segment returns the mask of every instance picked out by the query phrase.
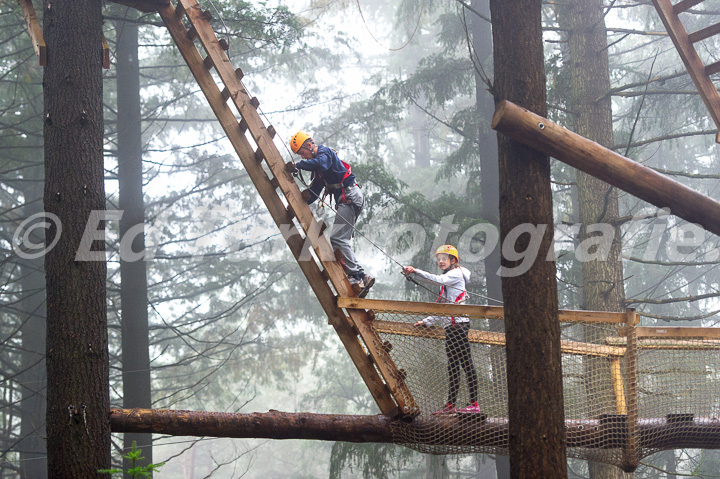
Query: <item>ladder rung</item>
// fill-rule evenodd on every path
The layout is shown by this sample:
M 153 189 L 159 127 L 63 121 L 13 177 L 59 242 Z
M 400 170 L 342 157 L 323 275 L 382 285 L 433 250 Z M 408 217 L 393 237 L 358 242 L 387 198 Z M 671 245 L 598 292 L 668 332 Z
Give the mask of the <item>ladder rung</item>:
M 227 87 L 225 87 L 222 92 L 222 96 L 224 100 L 225 101 L 226 101 L 230 98 L 231 94 L 229 88 Z
M 238 80 L 242 80 L 242 79 L 244 76 L 244 74 L 241 68 L 237 68 L 235 71 L 236 77 L 237 75 Z
M 197 30 L 194 25 L 188 29 L 187 36 L 188 37 L 190 41 L 194 41 L 197 38 L 198 34 Z
M 218 43 L 222 50 L 226 51 L 229 49 L 229 45 L 227 41 L 223 38 L 224 39 L 220 39 Z
M 212 68 L 213 68 L 214 64 L 213 60 L 209 54 L 208 56 L 204 58 L 203 63 L 206 69 L 209 70 Z
M 275 128 L 271 125 L 270 124 L 267 128 L 267 130 L 272 140 L 276 135 L 276 131 Z
M 696 43 L 710 37 L 720 33 L 720 23 L 718 23 L 689 34 L 688 38 L 691 43 Z
M 705 73 L 709 76 L 716 74 L 716 73 L 720 72 L 720 61 L 719 61 L 705 67 Z
M 256 109 L 258 108 L 260 103 L 257 97 L 252 97 L 250 101 L 251 105 L 253 105 Z
M 292 209 L 292 205 L 288 204 L 286 210 L 290 218 L 294 218 L 297 217 L 297 216 L 293 208 Z
M 209 22 L 212 20 L 212 13 L 210 12 L 211 11 L 207 9 L 203 11 L 202 16 L 203 18 Z
M 272 187 L 276 190 L 281 186 L 277 177 L 273 177 L 270 181 Z
M 248 126 L 247 121 L 243 118 L 242 118 L 239 123 L 239 126 L 241 133 L 245 133 L 246 130 L 247 132 Z
M 673 11 L 676 15 L 690 9 L 691 8 L 696 5 L 703 2 L 705 0 L 682 0 L 673 6 Z
M 265 157 L 262 151 L 258 148 L 255 152 L 254 154 L 256 161 L 261 162 L 265 159 Z
M 181 1 L 178 1 L 177 5 L 175 9 L 175 17 L 177 20 L 181 20 L 185 14 L 186 12 L 184 6 Z

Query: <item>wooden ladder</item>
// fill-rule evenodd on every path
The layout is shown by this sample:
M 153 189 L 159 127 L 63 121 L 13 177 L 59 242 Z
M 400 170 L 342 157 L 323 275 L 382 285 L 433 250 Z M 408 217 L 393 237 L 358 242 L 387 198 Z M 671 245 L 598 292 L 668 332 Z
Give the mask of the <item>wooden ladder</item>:
M 355 295 L 343 269 L 335 259 L 331 246 L 322 233 L 324 227 L 315 218 L 293 178 L 285 169 L 285 162 L 272 140 L 276 133 L 272 126 L 265 126 L 257 110 L 259 105 L 257 98 L 251 98 L 241 81 L 243 74 L 240 69 L 234 69 L 226 53 L 227 43 L 218 39 L 209 22 L 211 14 L 202 11 L 196 0 L 179 0 L 176 8 L 171 4 L 160 7 L 158 11 L 212 109 L 278 227 L 324 310 L 383 414 L 392 417 L 417 415 L 419 410 L 405 382 L 405 372 L 398 369 L 388 354 L 388 350 L 373 327 L 369 311 L 348 308 L 347 313 L 337 305 L 333 287 L 340 296 L 346 297 Z M 222 84 L 221 90 L 211 72 L 213 67 Z M 205 57 L 196 46 L 196 40 L 204 47 Z M 240 117 L 239 122 L 229 105 L 233 104 Z M 278 193 L 279 188 L 285 200 Z M 314 255 L 310 253 L 308 242 Z
M 710 77 L 712 75 L 720 72 L 720 61 L 705 66 L 694 47 L 696 43 L 720 33 L 720 22 L 689 34 L 678 16 L 704 0 L 682 0 L 673 5 L 670 0 L 653 0 L 654 5 L 683 62 L 711 116 L 716 126 L 720 130 L 720 96 Z M 716 142 L 720 144 L 720 132 L 716 136 Z

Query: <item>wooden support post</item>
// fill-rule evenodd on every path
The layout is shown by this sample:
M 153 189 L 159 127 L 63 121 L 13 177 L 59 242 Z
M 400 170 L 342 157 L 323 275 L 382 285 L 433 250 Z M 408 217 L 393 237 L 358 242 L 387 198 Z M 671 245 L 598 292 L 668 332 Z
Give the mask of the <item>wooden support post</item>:
M 632 472 L 639 466 L 639 441 L 638 426 L 639 420 L 637 374 L 638 356 L 636 324 L 636 310 L 633 308 L 626 309 L 627 320 L 626 324 L 627 338 L 627 351 L 625 356 L 626 364 L 627 398 L 627 440 L 623 451 L 622 464 L 621 468 L 626 472 Z
M 720 235 L 720 203 L 639 163 L 622 156 L 604 147 L 508 101 L 502 101 L 498 107 L 492 119 L 492 128 L 515 140 L 534 148 L 623 190 L 660 208 L 669 208 L 671 213 L 693 223 L 697 223 L 710 232 Z
M 40 66 L 45 66 L 47 61 L 46 56 L 46 45 L 42 33 L 42 29 L 40 26 L 31 0 L 17 0 L 20 6 L 25 20 L 35 53 L 38 58 Z
M 612 357 L 610 361 L 611 365 L 611 377 L 613 389 L 616 400 L 616 414 L 627 415 L 627 409 L 621 367 L 619 357 Z

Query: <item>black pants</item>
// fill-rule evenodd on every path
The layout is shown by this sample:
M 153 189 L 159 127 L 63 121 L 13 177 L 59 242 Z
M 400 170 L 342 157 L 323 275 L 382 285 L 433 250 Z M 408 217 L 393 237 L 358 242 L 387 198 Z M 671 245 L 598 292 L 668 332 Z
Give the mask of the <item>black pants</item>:
M 477 402 L 478 398 L 478 383 L 477 374 L 472 359 L 468 337 L 470 326 L 468 322 L 451 325 L 445 329 L 446 339 L 445 345 L 448 362 L 449 388 L 448 403 L 455 405 L 457 398 L 460 382 L 461 368 L 465 371 L 468 383 L 469 397 L 471 403 Z

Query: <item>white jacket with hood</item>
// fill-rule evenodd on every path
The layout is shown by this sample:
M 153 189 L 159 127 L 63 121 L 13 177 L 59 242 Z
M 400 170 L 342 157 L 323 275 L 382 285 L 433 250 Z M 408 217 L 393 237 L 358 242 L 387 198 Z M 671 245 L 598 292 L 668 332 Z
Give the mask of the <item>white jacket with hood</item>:
M 461 304 L 465 302 L 467 296 L 466 285 L 470 278 L 470 271 L 462 266 L 458 266 L 442 274 L 437 275 L 421 270 L 417 269 L 411 274 L 413 279 L 426 284 L 440 286 L 442 293 L 436 302 Z M 421 321 L 428 325 L 432 325 L 439 321 L 442 321 L 442 326 L 446 328 L 454 323 L 469 323 L 469 318 L 463 317 L 429 316 Z

